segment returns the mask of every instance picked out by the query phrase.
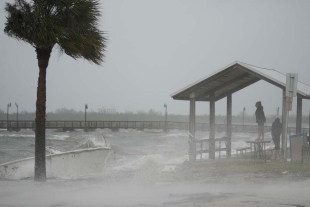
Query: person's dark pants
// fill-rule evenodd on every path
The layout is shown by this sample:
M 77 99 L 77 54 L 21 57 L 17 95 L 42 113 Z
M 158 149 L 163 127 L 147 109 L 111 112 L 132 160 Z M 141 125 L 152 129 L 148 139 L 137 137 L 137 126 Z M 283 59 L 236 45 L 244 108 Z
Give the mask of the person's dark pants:
M 280 136 L 275 136 L 274 138 L 273 136 L 273 141 L 275 145 L 275 150 L 279 150 L 280 148 Z
M 264 139 L 264 124 L 258 124 L 258 138 L 259 140 L 262 136 L 263 141 Z

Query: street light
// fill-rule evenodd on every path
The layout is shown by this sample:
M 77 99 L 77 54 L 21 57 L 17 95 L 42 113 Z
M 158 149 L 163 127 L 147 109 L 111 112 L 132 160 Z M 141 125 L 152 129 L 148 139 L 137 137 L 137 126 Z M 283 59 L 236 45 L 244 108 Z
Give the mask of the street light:
M 277 119 L 279 116 L 279 106 L 277 109 Z
M 11 103 L 7 104 L 7 127 L 8 129 L 9 121 L 9 107 L 11 107 Z
M 165 132 L 167 132 L 167 104 L 164 104 L 165 110 L 166 108 L 165 115 Z
M 86 109 L 88 109 L 88 105 L 86 104 L 85 104 L 85 130 L 86 128 L 86 120 L 87 122 L 86 115 Z
M 15 104 L 17 108 L 17 116 L 16 117 L 17 129 L 18 131 L 18 104 L 16 102 Z
M 245 106 L 243 109 L 243 115 L 242 124 L 244 127 L 244 114 L 246 110 Z

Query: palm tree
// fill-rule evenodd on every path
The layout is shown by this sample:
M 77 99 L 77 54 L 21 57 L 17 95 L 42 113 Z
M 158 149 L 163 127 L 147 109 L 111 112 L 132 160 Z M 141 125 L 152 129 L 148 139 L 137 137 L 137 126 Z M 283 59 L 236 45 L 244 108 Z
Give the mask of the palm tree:
M 37 91 L 36 112 L 36 118 L 35 123 L 36 127 L 35 136 L 35 168 L 34 181 L 46 181 L 45 149 L 45 127 L 46 105 L 46 70 L 48 66 L 50 56 L 53 48 L 57 44 L 61 53 L 65 53 L 73 58 L 83 58 L 95 64 L 100 65 L 103 61 L 106 42 L 103 32 L 98 29 L 98 23 L 100 15 L 98 0 L 31 0 L 30 2 L 25 0 L 15 0 L 15 4 L 6 3 L 5 9 L 8 15 L 4 31 L 7 35 L 21 41 L 25 41 L 34 47 L 37 55 L 39 70 L 39 74 Z

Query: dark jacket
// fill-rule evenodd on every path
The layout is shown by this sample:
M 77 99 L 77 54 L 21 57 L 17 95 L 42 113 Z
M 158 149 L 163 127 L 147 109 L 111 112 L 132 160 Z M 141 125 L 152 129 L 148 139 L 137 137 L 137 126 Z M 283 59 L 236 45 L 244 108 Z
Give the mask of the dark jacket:
M 271 133 L 272 131 L 272 135 L 273 139 L 275 137 L 280 137 L 280 136 L 282 133 L 282 124 L 281 122 L 276 120 L 277 121 L 274 121 L 272 125 L 272 129 Z
M 265 123 L 266 119 L 264 113 L 263 108 L 261 105 L 259 108 L 258 106 L 255 113 L 256 117 L 256 123 L 258 123 L 258 125 L 263 125 Z

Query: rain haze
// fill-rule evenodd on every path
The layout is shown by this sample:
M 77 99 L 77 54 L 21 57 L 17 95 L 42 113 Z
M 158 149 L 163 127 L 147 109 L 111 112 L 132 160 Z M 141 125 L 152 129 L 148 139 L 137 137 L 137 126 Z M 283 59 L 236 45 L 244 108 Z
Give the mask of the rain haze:
M 172 94 L 212 74 L 236 61 L 264 68 L 274 69 L 281 73 L 297 73 L 299 80 L 310 86 L 310 0 L 271 0 L 267 1 L 231 0 L 214 1 L 204 0 L 99 0 L 101 15 L 99 27 L 108 41 L 104 61 L 100 67 L 82 59 L 74 59 L 65 54 L 60 54 L 57 47 L 53 49 L 47 70 L 46 113 L 65 108 L 82 112 L 83 120 L 74 121 L 65 113 L 67 122 L 48 120 L 44 126 L 46 171 L 47 181 L 35 182 L 35 160 L 37 156 L 37 143 L 40 126 L 32 120 L 15 120 L 15 102 L 19 107 L 19 111 L 35 112 L 39 70 L 35 49 L 27 43 L 9 37 L 3 32 L 6 20 L 5 2 L 14 3 L 14 0 L 4 0 L 0 5 L 0 42 L 0 118 L 0 154 L 0 206 L 34 206 L 63 207 L 82 206 L 131 207 L 228 206 L 243 206 L 304 207 L 309 206 L 310 167 L 309 130 L 306 122 L 301 129 L 301 123 L 289 123 L 288 135 L 304 131 L 302 135 L 285 136 L 284 124 L 275 128 L 271 124 L 278 107 L 282 113 L 282 89 L 262 80 L 232 94 L 232 115 L 239 115 L 246 107 L 246 113 L 254 117 L 249 123 L 232 122 L 226 97 L 216 102 L 215 112 L 224 122 L 216 123 L 211 116 L 209 102 L 196 102 L 196 115 L 210 115 L 206 123 L 195 122 L 192 109 L 188 101 L 173 100 Z M 119 113 L 155 110 L 160 113 L 160 121 L 104 120 L 86 120 L 86 103 L 89 111 L 97 111 L 102 108 L 115 108 Z M 262 102 L 268 123 L 257 126 L 254 122 L 257 100 Z M 169 115 L 186 115 L 184 122 L 163 121 L 165 106 Z M 310 108 L 309 100 L 303 99 L 302 114 L 308 115 Z M 295 115 L 297 110 L 296 96 L 290 114 Z M 9 116 L 5 120 L 8 103 L 12 103 Z M 106 119 L 111 116 L 98 114 Z M 275 131 L 283 135 L 275 136 Z
M 54 111 L 60 108 L 83 110 L 84 104 L 88 104 L 90 109 L 96 111 L 102 107 L 114 107 L 119 112 L 155 109 L 157 111 L 164 111 L 164 103 L 168 104 L 168 113 L 179 114 L 189 114 L 189 102 L 173 100 L 169 95 L 182 88 L 216 71 L 237 60 L 258 66 L 277 69 L 283 73 L 298 73 L 301 81 L 310 84 L 308 79 L 310 62 L 308 57 L 310 45 L 309 35 L 310 29 L 308 20 L 310 15 L 308 1 L 270 1 L 266 2 L 256 1 L 166 1 L 122 1 L 101 1 L 102 18 L 100 27 L 106 34 L 108 41 L 105 60 L 101 67 L 89 63 L 81 59 L 75 60 L 64 54 L 60 56 L 58 50 L 54 47 L 47 73 L 47 111 Z M 38 72 L 35 50 L 29 44 L 10 38 L 2 32 L 0 36 L 1 46 L 1 63 L 0 90 L 1 103 L 0 108 L 5 112 L 7 103 L 18 103 L 21 110 L 35 111 L 36 92 Z M 282 91 L 278 88 L 264 81 L 260 81 L 251 86 L 233 94 L 233 114 L 239 114 L 245 106 L 249 114 L 254 114 L 256 101 L 262 101 L 266 114 L 275 114 L 277 107 L 282 107 L 281 101 Z M 226 114 L 226 97 L 216 104 L 216 114 Z M 209 114 L 209 104 L 198 102 L 197 107 L 197 114 Z M 2 8 L 0 14 L 1 28 L 3 32 L 6 15 Z M 305 101 L 303 113 L 307 114 L 309 110 L 309 101 Z

